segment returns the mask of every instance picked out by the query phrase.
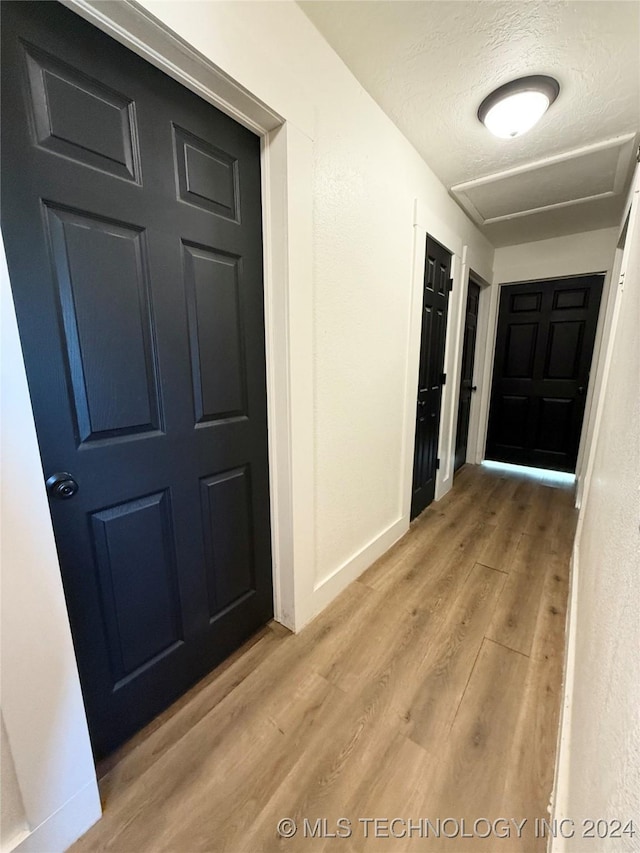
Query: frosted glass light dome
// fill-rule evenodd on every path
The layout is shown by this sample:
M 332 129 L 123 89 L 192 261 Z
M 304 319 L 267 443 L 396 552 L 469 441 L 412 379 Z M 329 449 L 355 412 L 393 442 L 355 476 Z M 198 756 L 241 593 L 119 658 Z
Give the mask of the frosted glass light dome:
M 478 111 L 478 117 L 495 136 L 508 139 L 519 136 L 531 129 L 541 118 L 555 99 L 559 91 L 559 85 L 554 78 L 540 75 L 511 81 L 493 92 L 482 102 Z
M 537 123 L 547 110 L 549 106 L 549 99 L 543 92 L 525 91 L 508 96 L 491 107 L 485 116 L 484 123 L 491 133 L 501 138 L 512 138 L 520 135 L 528 131 Z

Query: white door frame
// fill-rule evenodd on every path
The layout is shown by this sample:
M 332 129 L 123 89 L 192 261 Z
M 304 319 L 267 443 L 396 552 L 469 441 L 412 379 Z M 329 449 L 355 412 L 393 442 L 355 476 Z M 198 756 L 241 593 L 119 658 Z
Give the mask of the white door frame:
M 481 391 L 478 409 L 478 415 L 475 454 L 475 463 L 480 464 L 485 457 L 491 394 L 497 329 L 498 311 L 501 284 L 496 282 L 490 287 L 481 290 L 478 322 L 480 337 L 484 344 L 482 348 Z
M 477 464 L 482 461 L 484 448 L 481 444 L 482 438 L 483 411 L 486 396 L 485 391 L 490 387 L 491 377 L 490 372 L 487 380 L 487 336 L 490 331 L 490 307 L 492 286 L 470 266 L 467 277 L 467 283 L 471 278 L 480 288 L 474 358 L 473 385 L 477 387 L 477 392 L 472 394 L 467 442 L 466 463 Z M 466 319 L 466 304 L 463 309 L 464 313 L 464 321 L 462 327 L 463 336 Z
M 427 233 L 452 253 L 451 276 L 453 280 L 453 288 L 449 296 L 444 368 L 447 378 L 443 391 L 439 429 L 438 453 L 441 463 L 436 476 L 435 501 L 440 500 L 452 488 L 455 458 L 455 445 L 467 294 L 470 270 L 482 288 L 478 322 L 479 326 L 474 371 L 479 389 L 478 400 L 473 399 L 468 442 L 467 461 L 475 463 L 476 450 L 482 417 L 482 392 L 485 382 L 482 365 L 486 358 L 481 342 L 481 324 L 488 322 L 489 312 L 485 303 L 493 288 L 488 285 L 487 279 L 492 277 L 492 268 L 488 268 L 480 246 L 465 243 L 459 233 L 440 219 L 426 200 L 415 198 L 414 203 L 414 231 L 413 264 L 406 380 L 403 451 L 404 467 L 402 482 L 402 518 L 409 522 L 412 493 L 417 394 L 422 317 L 422 294 Z
M 579 450 L 575 473 L 579 484 L 581 480 L 583 471 L 583 458 L 589 451 L 587 444 L 595 382 L 594 378 L 600 364 L 603 333 L 605 328 L 605 319 L 609 311 L 608 305 L 611 276 L 611 266 L 608 271 L 578 272 L 574 274 L 556 275 L 548 275 L 543 278 L 524 279 L 515 281 L 495 282 L 485 295 L 484 288 L 481 292 L 482 334 L 486 336 L 483 358 L 482 379 L 482 394 L 479 407 L 479 418 L 475 459 L 475 463 L 481 463 L 485 458 L 491 395 L 499 315 L 499 306 L 502 287 L 538 281 L 547 281 L 556 278 L 577 278 L 595 275 L 603 275 L 604 279 L 591 364 L 591 374 L 580 437 Z
M 453 289 L 449 296 L 445 349 L 444 371 L 447 375 L 447 381 L 443 389 L 439 424 L 438 455 L 442 463 L 436 474 L 435 500 L 442 498 L 452 487 L 455 446 L 455 418 L 457 414 L 457 396 L 455 389 L 459 383 L 461 365 L 460 350 L 461 344 L 460 307 L 465 300 L 468 275 L 467 246 L 463 244 L 461 237 L 435 215 L 420 199 L 416 199 L 414 205 L 414 251 L 408 353 L 407 379 L 405 391 L 405 406 L 403 451 L 404 457 L 402 517 L 408 522 L 411 508 L 416 420 L 416 406 L 421 338 L 423 283 L 427 234 L 443 245 L 452 255 L 451 276 L 453 280 Z
M 288 115 L 278 114 L 137 4 L 124 0 L 62 0 L 67 6 L 261 137 L 266 357 L 271 520 L 275 618 L 294 631 L 310 619 L 314 589 L 314 498 L 312 200 L 313 110 L 292 86 Z M 3 715 L 27 819 L 20 850 L 65 848 L 100 815 L 95 776 L 69 630 L 42 471 L 10 293 L 6 287 L 7 309 L 4 314 L 11 339 L 6 373 L 11 385 L 3 402 L 11 422 L 6 435 L 25 434 L 15 466 L 10 457 L 5 469 L 21 479 L 11 495 L 11 519 L 30 519 L 34 536 L 21 544 L 7 527 L 3 531 L 10 558 L 3 567 L 3 644 Z M 34 591 L 27 609 L 25 588 L 30 566 L 37 561 L 51 588 Z M 64 671 L 66 704 L 56 704 L 57 692 L 49 682 Z M 57 635 L 60 645 L 45 652 L 42 631 Z

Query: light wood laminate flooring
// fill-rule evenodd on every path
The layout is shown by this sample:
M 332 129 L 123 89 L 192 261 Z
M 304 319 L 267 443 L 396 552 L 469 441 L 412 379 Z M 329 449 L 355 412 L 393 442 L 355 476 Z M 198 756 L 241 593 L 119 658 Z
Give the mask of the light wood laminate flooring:
M 104 816 L 72 849 L 75 853 L 108 850 L 116 853 L 310 851 L 492 851 L 545 851 L 546 839 L 536 836 L 536 820 L 548 819 L 560 712 L 569 565 L 576 518 L 572 487 L 551 485 L 549 478 L 492 472 L 483 466 L 464 466 L 449 495 L 423 512 L 400 541 L 346 590 L 325 612 L 295 637 L 273 622 L 100 767 Z M 293 838 L 280 837 L 275 829 L 282 818 L 295 819 L 298 830 Z M 516 824 L 498 822 L 488 838 L 479 837 L 499 818 L 526 820 L 518 839 Z

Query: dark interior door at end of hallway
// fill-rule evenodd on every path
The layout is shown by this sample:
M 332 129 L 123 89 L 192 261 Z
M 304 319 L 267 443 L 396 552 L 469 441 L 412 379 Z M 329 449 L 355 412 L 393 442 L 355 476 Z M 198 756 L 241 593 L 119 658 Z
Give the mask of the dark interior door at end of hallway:
M 480 287 L 470 279 L 468 285 L 460 386 L 456 438 L 455 459 L 454 470 L 456 471 L 466 462 L 472 396 L 476 389 L 473 382 L 477 325 L 479 305 Z
M 92 742 L 98 757 L 110 752 L 239 646 L 272 616 L 272 596 L 262 270 L 260 139 L 58 3 L 2 3 L 2 199 L 3 233 L 45 476 L 68 471 L 79 487 L 50 493 L 50 507 Z
M 604 275 L 588 275 L 502 286 L 501 291 L 486 456 L 490 460 L 570 472 L 575 471 L 603 284 Z
M 448 301 L 451 284 L 451 253 L 431 237 L 427 235 L 425 266 L 423 285 L 423 299 L 416 421 L 411 518 L 415 517 L 433 501 L 435 494 L 440 416 L 441 411 L 446 332 Z

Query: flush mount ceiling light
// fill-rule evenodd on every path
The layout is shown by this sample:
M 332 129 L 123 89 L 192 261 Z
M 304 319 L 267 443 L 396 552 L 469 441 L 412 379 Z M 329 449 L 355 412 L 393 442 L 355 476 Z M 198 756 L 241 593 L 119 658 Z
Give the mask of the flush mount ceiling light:
M 501 138 L 514 138 L 528 131 L 537 123 L 557 97 L 560 88 L 556 79 L 545 75 L 533 75 L 513 80 L 496 89 L 485 98 L 478 109 L 478 117 L 491 133 Z

